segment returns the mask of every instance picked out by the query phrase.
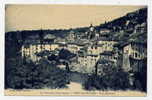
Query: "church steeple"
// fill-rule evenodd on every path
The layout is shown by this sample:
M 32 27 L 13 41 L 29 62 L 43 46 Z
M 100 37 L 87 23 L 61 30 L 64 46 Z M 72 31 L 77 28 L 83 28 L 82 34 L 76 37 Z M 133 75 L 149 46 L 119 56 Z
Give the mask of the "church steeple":
M 90 23 L 90 27 L 93 27 L 92 23 Z
M 90 30 L 91 32 L 94 31 L 94 28 L 91 22 L 90 26 Z

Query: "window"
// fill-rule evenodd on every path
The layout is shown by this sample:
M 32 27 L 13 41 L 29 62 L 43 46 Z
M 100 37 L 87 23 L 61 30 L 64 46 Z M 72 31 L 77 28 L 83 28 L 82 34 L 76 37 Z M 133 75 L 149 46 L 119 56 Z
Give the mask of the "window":
M 117 60 L 117 58 L 118 57 L 114 56 L 114 59 Z
M 92 54 L 92 51 L 89 52 Z
M 128 48 L 125 53 L 128 53 L 129 52 Z
M 137 53 L 135 51 L 135 57 L 137 57 Z
M 113 59 L 113 56 L 111 56 L 111 59 Z

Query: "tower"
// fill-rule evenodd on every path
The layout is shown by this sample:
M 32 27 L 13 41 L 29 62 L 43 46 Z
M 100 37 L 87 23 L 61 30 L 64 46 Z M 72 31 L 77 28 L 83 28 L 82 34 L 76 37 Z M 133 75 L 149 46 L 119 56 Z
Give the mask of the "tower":
M 91 22 L 89 29 L 89 30 L 88 34 L 89 32 L 88 37 L 89 39 L 93 39 L 95 36 L 95 29 L 93 25 L 92 24 Z
M 91 22 L 89 29 L 90 32 L 93 32 L 94 30 L 94 28 Z
M 44 34 L 42 28 L 39 33 L 40 44 L 41 46 L 41 50 L 43 50 L 43 38 Z

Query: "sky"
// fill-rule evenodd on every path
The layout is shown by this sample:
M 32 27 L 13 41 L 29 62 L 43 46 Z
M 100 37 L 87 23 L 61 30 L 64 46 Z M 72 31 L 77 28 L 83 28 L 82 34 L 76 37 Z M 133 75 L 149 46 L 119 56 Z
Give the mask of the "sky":
M 89 24 L 93 24 L 95 26 L 105 22 L 106 21 L 110 21 L 114 19 L 118 18 L 125 15 L 129 12 L 132 12 L 141 8 L 146 7 L 144 6 L 114 6 L 92 5 L 6 5 L 5 12 L 5 30 L 6 32 L 20 30 L 27 30 L 46 29 L 67 29 L 79 27 L 85 27 L 91 25 Z

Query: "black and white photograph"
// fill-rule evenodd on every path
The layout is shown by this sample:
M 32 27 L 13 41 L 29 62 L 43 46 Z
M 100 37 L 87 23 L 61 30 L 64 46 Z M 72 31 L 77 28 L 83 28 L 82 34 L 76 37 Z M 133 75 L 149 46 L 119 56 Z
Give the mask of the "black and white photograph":
M 5 4 L 5 49 L 4 84 L 5 88 L 4 93 L 7 96 L 138 96 L 142 97 L 147 95 L 147 47 L 148 19 L 148 7 L 145 5 L 77 5 L 41 4 Z

